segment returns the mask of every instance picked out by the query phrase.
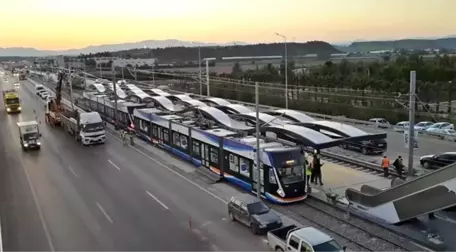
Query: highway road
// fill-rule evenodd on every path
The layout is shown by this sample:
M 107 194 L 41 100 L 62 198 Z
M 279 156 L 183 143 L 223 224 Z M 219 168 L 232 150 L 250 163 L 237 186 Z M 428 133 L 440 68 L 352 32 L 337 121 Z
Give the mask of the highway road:
M 254 236 L 247 228 L 227 220 L 227 209 L 224 201 L 176 173 L 164 168 L 158 163 L 131 148 L 126 148 L 115 138 L 108 135 L 107 144 L 84 148 L 59 128 L 51 128 L 43 123 L 40 127 L 43 137 L 41 151 L 23 152 L 20 147 L 16 121 L 35 119 L 34 109 L 39 120 L 44 118 L 42 101 L 32 92 L 32 85 L 22 80 L 21 93 L 23 112 L 17 115 L 6 115 L 2 106 L 0 113 L 0 160 L 3 164 L 0 169 L 1 186 L 0 199 L 2 206 L 0 212 L 3 243 L 4 250 L 15 251 L 59 251 L 63 250 L 84 251 L 94 250 L 113 251 L 143 251 L 148 250 L 181 251 L 266 251 L 267 247 L 262 237 Z M 192 228 L 188 227 L 191 218 Z
M 371 127 L 351 124 L 351 125 L 371 133 L 379 133 L 386 132 L 387 134 L 388 149 L 386 155 L 391 159 L 395 159 L 398 155 L 402 156 L 406 165 L 408 164 L 408 149 L 405 147 L 403 134 L 390 130 L 382 130 Z M 456 151 L 456 145 L 452 142 L 441 140 L 436 138 L 424 137 L 419 137 L 419 148 L 414 151 L 414 167 L 420 167 L 419 160 L 421 156 L 425 155 L 451 151 Z M 367 156 L 355 151 L 348 150 L 344 150 L 338 147 L 329 149 L 332 152 L 345 155 L 363 160 L 380 164 L 382 157 L 381 155 L 369 155 Z M 80 95 L 80 90 L 74 90 L 76 95 Z

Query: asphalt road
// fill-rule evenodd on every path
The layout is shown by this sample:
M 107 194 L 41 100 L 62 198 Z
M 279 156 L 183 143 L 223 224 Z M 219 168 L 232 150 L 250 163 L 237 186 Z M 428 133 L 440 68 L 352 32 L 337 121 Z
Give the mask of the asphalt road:
M 114 137 L 109 134 L 107 144 L 90 147 L 84 147 L 74 141 L 72 137 L 58 128 L 51 128 L 44 123 L 43 104 L 36 95 L 32 93 L 32 85 L 22 80 L 21 93 L 23 112 L 17 115 L 6 115 L 1 107 L 0 115 L 0 157 L 3 164 L 0 169 L 1 187 L 0 195 L 1 209 L 0 214 L 4 250 L 13 251 L 79 251 L 99 250 L 108 251 L 140 251 L 151 250 L 174 251 L 253 251 L 268 250 L 261 237 L 255 236 L 245 227 L 227 220 L 227 212 L 225 203 L 189 181 L 164 168 L 158 163 L 131 148 L 126 148 Z M 20 147 L 16 121 L 36 119 L 32 110 L 36 110 L 36 117 L 43 122 L 40 127 L 42 134 L 42 147 L 40 151 L 23 152 Z M 189 227 L 189 219 L 192 223 L 192 228 Z
M 386 130 L 382 130 L 367 126 L 352 125 L 368 132 L 373 133 L 378 133 L 387 132 L 387 138 L 388 148 L 386 154 L 390 159 L 394 160 L 399 154 L 404 158 L 404 164 L 408 165 L 408 150 L 405 146 L 403 133 L 396 132 L 390 129 Z M 436 138 L 424 137 L 419 137 L 419 148 L 414 150 L 414 167 L 420 167 L 419 160 L 421 156 L 431 154 L 452 151 L 456 151 L 456 145 L 452 142 L 441 140 Z M 338 147 L 330 148 L 332 152 L 352 157 L 371 162 L 380 164 L 382 157 L 381 155 L 364 155 L 359 152 L 349 150 L 345 150 Z M 80 90 L 74 90 L 75 94 L 80 93 Z

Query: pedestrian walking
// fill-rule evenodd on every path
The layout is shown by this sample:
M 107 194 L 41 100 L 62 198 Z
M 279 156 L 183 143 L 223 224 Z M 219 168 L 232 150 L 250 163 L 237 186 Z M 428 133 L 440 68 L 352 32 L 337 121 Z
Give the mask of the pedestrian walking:
M 394 166 L 399 177 L 400 178 L 402 178 L 403 168 L 404 167 L 402 157 L 400 156 L 399 155 L 393 163 L 393 167 Z
M 384 174 L 384 176 L 386 179 L 389 175 L 389 171 L 390 161 L 386 155 L 385 155 L 383 159 L 382 160 L 381 166 L 383 170 Z
M 316 155 L 315 153 L 312 166 L 312 175 L 313 183 L 318 184 L 318 183 L 322 186 L 323 186 L 322 179 L 322 174 L 321 169 L 322 165 L 321 162 L 320 157 L 317 153 Z

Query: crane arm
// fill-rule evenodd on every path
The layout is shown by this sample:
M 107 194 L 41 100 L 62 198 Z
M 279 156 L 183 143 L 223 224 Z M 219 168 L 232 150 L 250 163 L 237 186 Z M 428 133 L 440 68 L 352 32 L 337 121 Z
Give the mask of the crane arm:
M 65 77 L 63 72 L 59 72 L 58 75 L 58 80 L 56 88 L 56 97 L 55 102 L 57 106 L 60 106 L 61 102 L 61 90 L 64 77 Z

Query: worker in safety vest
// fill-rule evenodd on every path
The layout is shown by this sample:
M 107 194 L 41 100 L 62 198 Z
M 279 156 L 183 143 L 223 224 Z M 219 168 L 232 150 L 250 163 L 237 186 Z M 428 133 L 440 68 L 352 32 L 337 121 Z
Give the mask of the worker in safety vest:
M 390 161 L 386 155 L 385 155 L 383 159 L 382 160 L 382 165 L 381 165 L 383 169 L 384 173 L 384 177 L 387 178 L 389 175 L 389 171 Z

